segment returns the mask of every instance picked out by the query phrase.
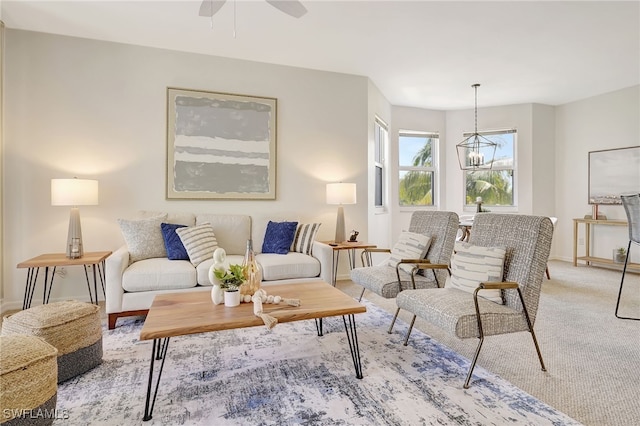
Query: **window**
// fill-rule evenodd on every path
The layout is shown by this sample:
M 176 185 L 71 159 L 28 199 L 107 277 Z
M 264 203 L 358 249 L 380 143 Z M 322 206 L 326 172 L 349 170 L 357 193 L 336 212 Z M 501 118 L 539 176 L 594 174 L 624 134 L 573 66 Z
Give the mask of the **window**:
M 482 197 L 483 206 L 514 206 L 515 168 L 515 155 L 516 129 L 504 130 L 482 132 L 477 132 L 497 144 L 494 162 L 491 170 L 471 171 L 465 171 L 465 205 L 470 206 L 475 206 L 477 197 Z M 463 135 L 467 138 L 471 133 Z
M 440 136 L 436 133 L 408 131 L 400 131 L 399 136 L 399 206 L 433 206 L 435 198 L 436 161 L 437 147 Z
M 383 207 L 385 203 L 384 190 L 384 182 L 386 181 L 385 156 L 388 138 L 388 125 L 376 117 L 374 127 L 375 151 L 374 167 L 375 169 L 375 207 Z

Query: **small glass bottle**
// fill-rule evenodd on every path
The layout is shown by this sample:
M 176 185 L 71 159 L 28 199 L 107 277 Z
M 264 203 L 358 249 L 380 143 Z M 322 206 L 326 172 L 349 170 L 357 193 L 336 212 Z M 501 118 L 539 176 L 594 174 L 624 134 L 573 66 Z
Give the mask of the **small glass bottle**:
M 254 250 L 253 252 L 252 239 L 247 239 L 247 246 L 242 265 L 244 269 L 245 283 L 240 288 L 240 293 L 244 295 L 253 295 L 260 287 L 262 279 L 262 271 L 260 266 L 256 260 Z

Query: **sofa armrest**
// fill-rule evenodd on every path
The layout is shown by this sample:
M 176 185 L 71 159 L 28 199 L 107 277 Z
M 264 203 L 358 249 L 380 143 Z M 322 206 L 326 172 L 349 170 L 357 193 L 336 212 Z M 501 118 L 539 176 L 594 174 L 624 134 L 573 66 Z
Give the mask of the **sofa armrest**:
M 324 281 L 328 283 L 332 283 L 332 279 L 333 273 L 332 274 L 333 256 L 333 248 L 328 245 L 318 241 L 314 241 L 312 249 L 312 254 L 320 263 L 321 267 L 320 274 L 320 278 Z
M 105 303 L 106 313 L 114 313 L 122 311 L 122 299 L 124 292 L 122 284 L 122 279 L 124 271 L 129 265 L 129 253 L 126 245 L 121 247 L 114 252 L 106 259 L 105 266 L 105 275 L 106 287 L 105 289 L 106 299 Z

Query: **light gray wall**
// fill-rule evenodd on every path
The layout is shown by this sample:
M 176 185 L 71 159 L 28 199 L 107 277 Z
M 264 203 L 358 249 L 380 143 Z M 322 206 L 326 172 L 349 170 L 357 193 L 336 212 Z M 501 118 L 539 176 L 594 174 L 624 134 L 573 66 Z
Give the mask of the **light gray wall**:
M 85 251 L 114 250 L 124 242 L 115 219 L 132 216 L 139 209 L 153 210 L 251 214 L 256 222 L 275 218 L 322 222 L 318 239 L 333 239 L 337 208 L 326 204 L 325 183 L 342 181 L 357 182 L 359 200 L 367 199 L 367 159 L 364 154 L 369 139 L 368 106 L 368 81 L 366 77 L 325 72 L 16 30 L 7 30 L 6 35 L 6 66 L 3 218 L 5 225 L 3 260 L 7 266 L 2 277 L 4 292 L 3 309 L 21 306 L 27 270 L 14 268 L 19 262 L 44 253 L 64 251 L 69 213 L 67 207 L 52 207 L 50 203 L 50 178 L 75 177 L 99 179 L 100 205 L 80 207 Z M 277 199 L 273 201 L 165 200 L 166 150 L 166 86 L 277 98 Z M 51 299 L 77 298 L 88 300 L 82 267 L 71 267 L 66 278 L 57 278 Z M 360 229 L 367 240 L 367 203 L 352 206 L 345 206 L 346 227 Z M 40 283 L 33 303 L 40 303 L 41 287 Z
M 588 151 L 627 147 L 640 145 L 640 85 L 570 103 L 556 107 L 556 208 L 559 222 L 554 234 L 558 257 L 568 261 L 572 260 L 573 246 L 573 218 L 581 218 L 591 213 L 591 207 L 588 203 Z M 596 226 L 594 232 L 592 254 L 597 256 L 611 258 L 613 248 L 628 245 L 628 231 L 626 227 Z M 600 208 L 600 213 L 604 213 L 608 218 L 626 220 L 623 206 L 607 206 Z M 640 257 L 638 250 L 631 250 L 632 259 L 637 262 Z M 578 247 L 579 255 L 584 252 L 584 245 Z
M 360 239 L 388 247 L 401 229 L 407 228 L 410 211 L 401 212 L 394 203 L 386 214 L 374 214 L 372 180 L 368 166 L 373 157 L 373 119 L 377 114 L 391 125 L 390 138 L 395 142 L 398 129 L 440 131 L 441 139 L 442 188 L 439 209 L 463 213 L 463 186 L 455 149 L 464 132 L 473 130 L 473 110 L 443 112 L 391 106 L 374 84 L 365 77 L 317 71 L 14 30 L 6 30 L 2 196 L 3 239 L 2 310 L 19 306 L 23 296 L 26 271 L 14 269 L 18 262 L 42 253 L 64 251 L 69 209 L 50 206 L 50 178 L 78 176 L 100 180 L 100 206 L 81 207 L 85 249 L 89 251 L 115 249 L 123 242 L 115 219 L 133 215 L 138 209 L 251 214 L 260 223 L 272 218 L 323 222 L 318 239 L 333 239 L 336 208 L 325 204 L 325 182 L 352 181 L 358 185 L 358 205 L 345 206 L 346 228 L 360 230 Z M 278 98 L 277 199 L 273 201 L 165 201 L 166 125 L 166 86 L 272 97 Z M 518 128 L 518 162 L 517 213 L 555 215 L 559 220 L 554 239 L 556 257 L 570 261 L 572 252 L 572 219 L 590 213 L 587 197 L 587 151 L 636 145 L 640 144 L 640 85 L 557 107 L 533 104 L 479 108 L 479 129 Z M 81 268 L 71 268 L 66 278 L 56 280 L 52 299 L 78 298 L 88 300 Z M 597 231 L 597 254 L 609 256 L 612 248 L 626 242 L 626 229 L 605 229 Z M 608 217 L 624 219 L 622 207 L 603 208 Z M 388 169 L 397 182 L 397 167 Z M 40 283 L 34 303 L 39 303 Z

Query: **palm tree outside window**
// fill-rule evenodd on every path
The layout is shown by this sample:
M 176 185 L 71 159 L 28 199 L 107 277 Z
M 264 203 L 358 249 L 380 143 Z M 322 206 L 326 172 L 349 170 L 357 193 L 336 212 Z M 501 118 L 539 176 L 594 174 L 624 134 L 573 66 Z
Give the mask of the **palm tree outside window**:
M 481 132 L 477 132 L 498 145 L 491 170 L 465 171 L 465 207 L 476 209 L 476 201 L 477 197 L 482 197 L 482 207 L 506 207 L 515 205 L 514 191 L 515 183 L 515 146 L 517 133 L 515 129 Z M 465 138 L 471 134 L 464 134 Z
M 399 151 L 399 205 L 403 207 L 434 206 L 437 198 L 435 193 L 437 173 L 437 149 L 439 138 L 437 133 L 411 131 L 400 131 L 398 143 Z

